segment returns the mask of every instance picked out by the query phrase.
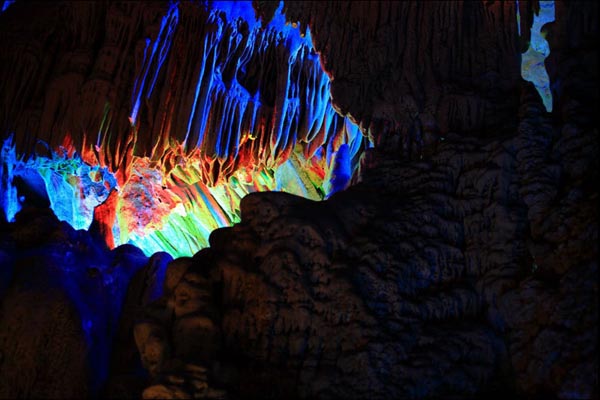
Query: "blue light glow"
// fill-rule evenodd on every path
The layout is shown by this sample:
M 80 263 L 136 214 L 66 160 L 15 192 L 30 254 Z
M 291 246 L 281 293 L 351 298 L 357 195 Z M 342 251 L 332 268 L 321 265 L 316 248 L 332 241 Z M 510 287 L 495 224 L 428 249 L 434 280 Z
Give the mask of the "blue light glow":
M 94 208 L 105 201 L 110 191 L 117 187 L 116 177 L 105 168 L 87 165 L 76 154 L 71 157 L 64 153 L 52 152 L 52 158 L 40 157 L 33 156 L 28 159 L 17 159 L 14 144 L 11 136 L 2 144 L 2 153 L 0 159 L 0 180 L 2 187 L 2 197 L 0 202 L 8 221 L 14 221 L 14 216 L 22 207 L 23 203 L 34 201 L 41 198 L 47 199 L 51 207 L 59 220 L 68 222 L 74 229 L 88 229 L 92 221 Z M 22 192 L 18 194 L 17 181 L 21 182 Z
M 136 123 L 142 97 L 149 73 L 153 70 L 150 87 L 145 97 L 150 97 L 160 70 L 167 56 L 173 38 L 173 34 L 178 22 L 179 16 L 178 3 L 172 2 L 166 15 L 162 18 L 161 25 L 157 38 L 152 43 L 151 39 L 146 38 L 144 53 L 144 58 L 140 74 L 134 85 L 133 108 L 130 118 L 132 125 Z M 152 44 L 152 50 L 149 58 L 147 58 L 147 48 Z
M 16 214 L 21 208 L 16 187 L 13 183 L 14 179 L 14 171 L 19 161 L 16 155 L 16 150 L 13 141 L 13 137 L 12 135 L 5 140 L 0 149 L 0 205 L 8 222 L 13 222 Z
M 548 44 L 545 38 L 545 33 L 541 31 L 544 24 L 554 21 L 555 17 L 555 12 L 554 1 L 540 1 L 540 11 L 538 15 L 534 16 L 534 21 L 531 30 L 531 40 L 529 48 L 522 56 L 522 62 L 521 71 L 523 79 L 532 82 L 535 86 L 543 101 L 546 109 L 548 112 L 552 111 L 552 96 L 549 85 L 549 78 L 544 63 L 545 58 L 549 55 L 550 51 Z M 518 20 L 520 19 L 518 14 Z
M 1 8 L 0 12 L 4 12 L 8 7 L 14 3 L 15 3 L 16 0 L 4 0 L 3 4 L 2 5 L 2 10 Z

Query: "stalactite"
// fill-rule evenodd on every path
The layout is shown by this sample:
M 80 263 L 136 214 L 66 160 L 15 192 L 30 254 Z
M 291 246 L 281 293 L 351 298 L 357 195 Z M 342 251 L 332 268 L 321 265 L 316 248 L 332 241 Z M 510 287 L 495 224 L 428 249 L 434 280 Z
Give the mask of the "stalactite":
M 100 13 L 98 5 L 65 5 L 63 13 L 70 22 L 70 27 L 58 32 L 76 48 L 65 50 L 70 55 L 103 39 L 91 76 L 72 79 L 72 74 L 82 74 L 90 65 L 75 68 L 78 58 L 69 59 L 69 77 L 57 72 L 46 96 L 40 125 L 47 131 L 39 138 L 49 143 L 48 160 L 40 177 L 47 187 L 50 204 L 60 218 L 80 229 L 89 227 L 94 216 L 94 224 L 110 246 L 131 242 L 141 246 L 148 254 L 165 249 L 176 255 L 192 254 L 206 245 L 210 231 L 239 221 L 239 200 L 248 193 L 260 190 L 279 190 L 300 194 L 315 200 L 325 198 L 348 186 L 368 142 L 359 129 L 337 113 L 330 103 L 330 79 L 323 71 L 306 26 L 302 31 L 286 23 L 281 7 L 274 11 L 272 21 L 264 25 L 257 21 L 250 3 L 213 2 L 205 4 L 170 2 L 147 6 L 113 4 Z M 90 167 L 110 172 L 101 179 L 107 185 L 97 203 L 90 202 L 86 190 L 96 184 L 80 178 Z M 24 158 L 20 168 L 32 172 L 44 162 L 42 156 Z M 22 138 L 18 124 L 8 121 L 23 143 L 15 143 L 18 151 L 27 154 L 33 144 Z M 104 38 L 97 37 L 88 27 L 101 22 L 103 17 L 107 31 Z M 18 199 L 12 199 L 12 209 L 4 208 L 11 218 L 21 205 Z M 73 164 L 75 169 L 56 171 L 58 161 Z M 128 89 L 129 106 L 115 102 Z M 88 64 L 94 57 L 82 57 L 80 61 Z M 134 35 L 143 26 L 144 38 Z M 56 150 L 58 144 L 70 155 Z M 27 91 L 23 88 L 15 88 L 21 94 Z M 120 47 L 129 45 L 130 53 Z M 29 71 L 33 79 L 37 69 Z M 3 163 L 12 162 L 3 156 Z M 51 70 L 57 66 L 43 65 Z

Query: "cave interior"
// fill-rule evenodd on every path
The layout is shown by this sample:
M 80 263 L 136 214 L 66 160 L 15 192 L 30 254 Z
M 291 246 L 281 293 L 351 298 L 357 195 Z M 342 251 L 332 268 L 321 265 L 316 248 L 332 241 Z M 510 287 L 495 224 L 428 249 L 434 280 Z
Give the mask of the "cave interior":
M 598 399 L 598 4 L 589 0 L 275 1 L 48 1 L 0 0 L 0 398 L 401 399 Z

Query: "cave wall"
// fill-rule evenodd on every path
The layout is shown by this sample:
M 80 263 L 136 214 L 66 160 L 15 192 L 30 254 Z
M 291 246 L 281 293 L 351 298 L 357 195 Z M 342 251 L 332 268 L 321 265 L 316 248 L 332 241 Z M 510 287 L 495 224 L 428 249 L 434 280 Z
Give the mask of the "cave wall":
M 519 77 L 519 61 L 536 3 L 520 2 L 522 38 L 517 35 L 515 3 L 493 2 L 285 2 L 286 17 L 310 28 L 315 47 L 332 82 L 332 100 L 338 111 L 353 118 L 377 145 L 365 155 L 361 182 L 321 203 L 281 193 L 252 194 L 243 199 L 241 223 L 212 232 L 210 246 L 192 257 L 173 260 L 164 271 L 153 262 L 141 268 L 128 289 L 109 378 L 108 395 L 142 395 L 146 398 L 185 397 L 207 398 L 232 397 L 435 398 L 453 396 L 502 396 L 590 398 L 598 397 L 597 366 L 597 182 L 598 177 L 597 62 L 597 4 L 590 2 L 556 2 L 556 21 L 548 27 L 551 52 L 546 61 L 554 97 L 553 113 L 547 114 L 535 89 Z M 256 10 L 267 22 L 273 12 L 273 4 L 255 1 Z M 2 260 L 12 260 L 10 246 L 5 246 Z M 148 376 L 133 373 L 141 363 Z M 29 365 L 23 361 L 10 368 L 14 371 Z M 15 387 L 36 386 L 30 380 Z M 28 80 L 15 80 L 26 90 Z M 40 22 L 56 23 L 40 14 Z

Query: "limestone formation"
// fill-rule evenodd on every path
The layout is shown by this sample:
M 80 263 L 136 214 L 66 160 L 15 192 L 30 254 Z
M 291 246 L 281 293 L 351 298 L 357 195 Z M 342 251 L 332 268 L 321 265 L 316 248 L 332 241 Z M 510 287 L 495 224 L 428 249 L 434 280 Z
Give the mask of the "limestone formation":
M 556 21 L 546 28 L 551 52 L 546 62 L 554 98 L 552 113 L 548 113 L 533 86 L 519 77 L 520 53 L 525 50 L 538 1 L 390 2 L 284 2 L 287 20 L 310 28 L 315 49 L 332 80 L 331 95 L 336 111 L 353 119 L 376 144 L 363 155 L 360 176 L 351 187 L 319 203 L 281 192 L 253 193 L 242 199 L 240 223 L 211 232 L 210 246 L 192 256 L 173 259 L 164 253 L 147 258 L 131 245 L 109 250 L 91 233 L 71 229 L 46 210 L 26 208 L 11 225 L 0 219 L 0 396 L 69 397 L 87 396 L 161 398 L 379 398 L 598 398 L 598 134 L 597 3 L 556 1 Z M 145 37 L 159 37 L 162 22 L 175 23 L 175 15 L 167 2 L 63 3 L 50 5 L 44 2 L 27 9 L 15 6 L 0 33 L 0 77 L 15 76 L 1 81 L 0 128 L 16 129 L 20 145 L 33 147 L 35 131 L 52 143 L 54 127 L 59 131 L 77 121 L 80 134 L 98 131 L 105 100 L 111 100 L 114 131 L 127 133 L 134 71 L 161 69 L 144 57 Z M 207 24 L 201 8 L 185 3 L 181 9 L 170 58 L 138 116 L 150 137 L 137 139 L 142 147 L 161 142 L 156 133 L 163 124 L 177 126 L 172 135 L 184 135 L 186 123 L 177 113 L 192 102 L 189 64 L 204 47 L 196 42 L 201 35 L 208 44 L 225 25 Z M 281 75 L 257 78 L 289 65 L 286 51 L 266 38 L 264 51 L 277 52 L 280 62 L 245 71 L 261 89 L 265 114 L 280 100 Z M 276 4 L 255 0 L 254 7 L 266 26 L 274 14 Z M 236 40 L 229 43 L 232 57 L 251 57 Z M 224 76 L 236 69 L 232 60 L 222 72 Z M 110 138 L 125 147 L 124 135 Z M 516 21 L 517 6 L 520 16 L 520 37 Z

